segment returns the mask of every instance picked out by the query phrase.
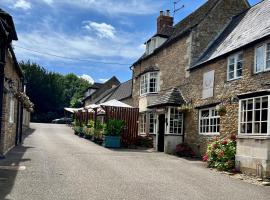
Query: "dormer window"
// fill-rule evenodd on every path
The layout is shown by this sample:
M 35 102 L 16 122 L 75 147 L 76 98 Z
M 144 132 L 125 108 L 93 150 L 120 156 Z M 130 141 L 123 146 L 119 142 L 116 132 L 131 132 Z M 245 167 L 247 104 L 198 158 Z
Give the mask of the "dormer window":
M 140 85 L 140 94 L 142 95 L 152 93 L 157 93 L 159 89 L 159 72 L 150 72 L 146 73 L 141 76 Z
M 152 37 L 146 44 L 146 54 L 148 55 L 152 53 L 153 53 L 154 50 L 163 44 L 166 40 L 167 39 L 162 37 L 156 36 L 154 37 Z

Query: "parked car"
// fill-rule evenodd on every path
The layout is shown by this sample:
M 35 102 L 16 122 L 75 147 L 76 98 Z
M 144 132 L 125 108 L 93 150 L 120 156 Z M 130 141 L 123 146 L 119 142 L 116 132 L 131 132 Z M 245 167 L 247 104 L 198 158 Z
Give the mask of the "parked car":
M 72 120 L 72 118 L 68 118 L 65 117 L 61 118 L 52 120 L 52 123 L 59 124 L 71 124 Z

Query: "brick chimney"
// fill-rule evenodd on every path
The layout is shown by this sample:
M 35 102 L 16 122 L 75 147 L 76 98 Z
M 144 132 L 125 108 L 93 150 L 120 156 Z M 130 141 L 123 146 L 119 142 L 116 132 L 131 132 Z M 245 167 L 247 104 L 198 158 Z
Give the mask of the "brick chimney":
M 172 27 L 173 25 L 173 17 L 170 16 L 170 10 L 167 10 L 165 16 L 163 11 L 160 11 L 160 14 L 158 18 L 157 19 L 157 34 L 160 34 L 163 28 L 166 27 Z

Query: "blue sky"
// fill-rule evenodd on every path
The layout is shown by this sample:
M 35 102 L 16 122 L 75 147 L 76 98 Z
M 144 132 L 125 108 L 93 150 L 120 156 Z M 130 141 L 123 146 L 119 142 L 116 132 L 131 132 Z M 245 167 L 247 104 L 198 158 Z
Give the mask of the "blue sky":
M 0 0 L 0 7 L 8 12 L 13 16 L 19 39 L 19 41 L 13 43 L 18 60 L 30 60 L 39 64 L 48 70 L 65 74 L 72 72 L 80 76 L 92 79 L 96 82 L 102 82 L 114 75 L 118 77 L 121 81 L 125 81 L 131 78 L 130 65 L 144 53 L 144 42 L 156 32 L 156 18 L 159 14 L 159 10 L 173 10 L 173 2 L 177 0 Z M 186 6 L 176 14 L 174 22 L 177 22 L 192 12 L 206 1 L 204 0 L 181 0 L 178 4 L 179 7 L 184 4 Z M 251 6 L 260 0 L 249 0 Z

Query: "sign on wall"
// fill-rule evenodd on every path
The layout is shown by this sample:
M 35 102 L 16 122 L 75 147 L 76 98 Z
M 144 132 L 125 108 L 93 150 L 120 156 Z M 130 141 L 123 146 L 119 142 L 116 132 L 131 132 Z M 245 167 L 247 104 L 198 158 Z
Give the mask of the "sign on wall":
M 205 99 L 211 97 L 213 97 L 214 80 L 214 73 L 215 71 L 213 70 L 205 73 L 204 72 L 203 79 L 203 85 L 202 98 Z

